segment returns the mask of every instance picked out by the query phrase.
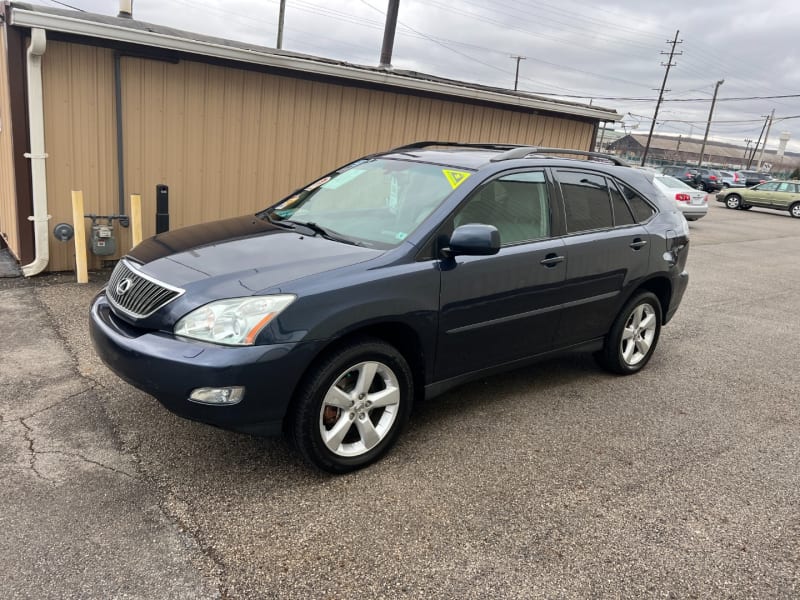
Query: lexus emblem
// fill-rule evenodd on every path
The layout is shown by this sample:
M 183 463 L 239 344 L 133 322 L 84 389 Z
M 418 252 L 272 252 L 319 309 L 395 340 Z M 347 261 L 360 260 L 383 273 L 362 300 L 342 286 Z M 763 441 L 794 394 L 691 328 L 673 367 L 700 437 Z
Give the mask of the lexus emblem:
M 130 278 L 125 278 L 117 284 L 115 289 L 118 296 L 121 296 L 127 293 L 130 289 L 133 283 Z

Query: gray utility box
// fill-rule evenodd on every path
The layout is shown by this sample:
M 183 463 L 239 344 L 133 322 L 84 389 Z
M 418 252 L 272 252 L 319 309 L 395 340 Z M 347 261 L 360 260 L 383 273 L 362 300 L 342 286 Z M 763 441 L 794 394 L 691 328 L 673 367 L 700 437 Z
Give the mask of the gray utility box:
M 94 255 L 105 256 L 116 254 L 116 240 L 114 236 L 114 230 L 112 224 L 93 224 L 91 235 L 91 250 Z

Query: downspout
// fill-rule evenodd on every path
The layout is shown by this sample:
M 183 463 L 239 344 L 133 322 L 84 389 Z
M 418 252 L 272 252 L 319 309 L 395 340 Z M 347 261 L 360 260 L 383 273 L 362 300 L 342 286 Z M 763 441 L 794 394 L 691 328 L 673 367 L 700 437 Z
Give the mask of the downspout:
M 27 53 L 27 71 L 30 145 L 31 151 L 23 155 L 31 160 L 32 193 L 33 199 L 33 216 L 27 217 L 34 225 L 35 258 L 31 263 L 22 267 L 23 274 L 28 277 L 38 274 L 46 268 L 49 262 L 48 209 L 46 179 L 44 124 L 43 95 L 41 65 L 46 46 L 46 35 L 44 29 L 34 28 L 31 31 L 31 40 Z

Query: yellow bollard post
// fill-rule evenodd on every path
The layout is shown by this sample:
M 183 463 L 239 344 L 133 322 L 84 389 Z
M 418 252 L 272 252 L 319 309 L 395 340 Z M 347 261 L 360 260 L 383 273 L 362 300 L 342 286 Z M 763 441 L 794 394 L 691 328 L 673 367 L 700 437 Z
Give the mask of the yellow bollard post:
M 141 197 L 139 194 L 132 194 L 130 198 L 131 216 L 131 221 L 130 225 L 131 229 L 132 247 L 137 246 L 142 240 L 142 220 Z
M 76 274 L 78 283 L 88 283 L 88 275 L 84 210 L 84 204 L 82 191 L 76 191 L 72 190 L 72 205 L 75 247 L 76 265 Z

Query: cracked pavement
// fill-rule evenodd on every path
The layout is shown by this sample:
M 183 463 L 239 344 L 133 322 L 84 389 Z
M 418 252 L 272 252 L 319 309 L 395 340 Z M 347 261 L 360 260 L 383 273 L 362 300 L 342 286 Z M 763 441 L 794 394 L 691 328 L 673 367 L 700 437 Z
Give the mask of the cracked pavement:
M 87 332 L 88 304 L 102 284 L 102 273 L 80 287 L 69 274 L 0 282 L 2 352 L 0 373 L 0 597 L 5 598 L 559 598 L 591 597 L 794 598 L 800 596 L 800 268 L 797 258 L 800 234 L 797 220 L 770 211 L 730 211 L 713 202 L 707 217 L 691 225 L 690 287 L 674 321 L 664 329 L 655 356 L 643 373 L 625 379 L 604 374 L 585 355 L 562 358 L 465 386 L 414 410 L 410 426 L 396 447 L 382 462 L 355 474 L 335 478 L 308 470 L 281 440 L 259 439 L 181 420 L 109 372 L 94 355 Z
M 107 414 L 95 380 L 78 372 L 76 360 L 52 323 L 52 318 L 41 298 L 48 289 L 32 283 L 26 286 L 0 287 L 0 302 L 3 308 L 0 331 L 4 345 L 0 370 L 0 505 L 0 595 L 4 598 L 58 598 L 67 597 L 118 598 L 176 598 L 219 597 L 217 583 L 201 575 L 196 561 L 203 555 L 192 537 L 178 527 L 164 509 L 159 489 L 142 474 L 134 457 L 126 451 Z M 85 304 L 70 308 L 76 317 L 85 317 Z

